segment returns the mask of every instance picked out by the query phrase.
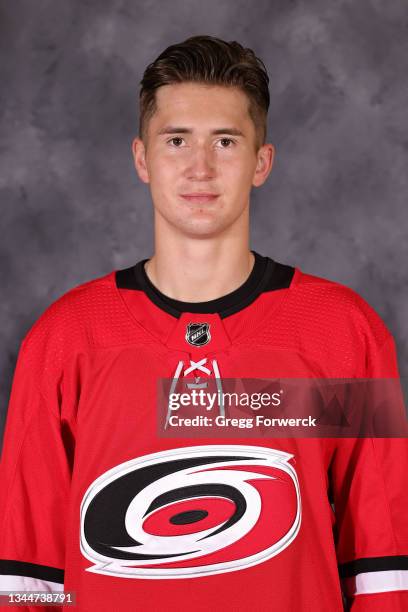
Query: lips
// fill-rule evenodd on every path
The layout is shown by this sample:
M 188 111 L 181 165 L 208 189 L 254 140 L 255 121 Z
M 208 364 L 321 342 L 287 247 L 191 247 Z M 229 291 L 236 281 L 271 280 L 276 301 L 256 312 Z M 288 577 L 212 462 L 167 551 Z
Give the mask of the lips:
M 219 194 L 215 194 L 210 192 L 192 192 L 194 193 L 181 194 L 181 197 L 187 201 L 192 202 L 202 203 L 215 201 L 219 196 Z

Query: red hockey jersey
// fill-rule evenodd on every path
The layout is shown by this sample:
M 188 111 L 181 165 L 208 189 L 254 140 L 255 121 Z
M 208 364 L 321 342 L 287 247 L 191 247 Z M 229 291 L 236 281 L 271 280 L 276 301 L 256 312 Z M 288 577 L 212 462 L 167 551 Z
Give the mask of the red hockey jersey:
M 227 378 L 398 378 L 394 339 L 373 309 L 353 290 L 255 254 L 255 266 L 244 285 L 217 300 L 201 303 L 184 303 L 165 296 L 148 280 L 142 260 L 129 268 L 117 270 L 73 288 L 51 304 L 27 333 L 20 348 L 7 415 L 0 469 L 0 591 L 64 591 L 76 594 L 76 609 L 83 611 L 218 611 L 341 612 L 345 596 L 352 612 L 401 612 L 408 609 L 408 446 L 406 438 L 251 438 L 245 435 L 213 439 L 210 435 L 191 438 L 161 436 L 157 426 L 157 380 L 171 378 L 173 390 L 183 376 L 194 382 Z M 40 610 L 29 605 L 18 610 Z

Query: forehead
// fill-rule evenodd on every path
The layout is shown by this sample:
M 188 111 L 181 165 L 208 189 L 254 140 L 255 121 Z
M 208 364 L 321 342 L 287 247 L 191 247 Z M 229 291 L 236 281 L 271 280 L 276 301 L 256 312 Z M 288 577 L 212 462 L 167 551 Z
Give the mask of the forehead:
M 217 124 L 237 124 L 242 128 L 252 123 L 248 112 L 249 100 L 246 94 L 240 88 L 196 83 L 181 83 L 162 86 L 156 92 L 156 111 L 151 120 L 157 125 L 163 123 L 171 123 L 182 120 L 184 124 L 191 122 L 210 123 L 212 128 Z

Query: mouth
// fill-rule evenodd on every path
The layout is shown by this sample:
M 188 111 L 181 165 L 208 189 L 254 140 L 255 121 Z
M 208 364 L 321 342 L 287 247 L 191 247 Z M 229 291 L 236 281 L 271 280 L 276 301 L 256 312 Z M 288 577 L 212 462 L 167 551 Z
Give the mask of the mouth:
M 215 201 L 220 195 L 208 192 L 193 192 L 195 193 L 180 194 L 183 199 L 189 202 L 203 203 Z

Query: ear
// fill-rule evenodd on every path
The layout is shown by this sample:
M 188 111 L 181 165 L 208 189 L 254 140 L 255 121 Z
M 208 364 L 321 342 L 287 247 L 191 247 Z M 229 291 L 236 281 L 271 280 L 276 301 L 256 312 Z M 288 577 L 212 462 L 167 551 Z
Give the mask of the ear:
M 252 185 L 257 187 L 263 184 L 266 180 L 272 168 L 275 153 L 275 149 L 274 145 L 270 144 L 266 144 L 261 146 L 257 153 L 257 163 L 253 178 Z
M 145 184 L 150 182 L 148 170 L 146 162 L 146 150 L 145 146 L 143 142 L 140 138 L 136 137 L 132 143 L 132 151 L 134 160 L 134 164 L 139 177 Z

